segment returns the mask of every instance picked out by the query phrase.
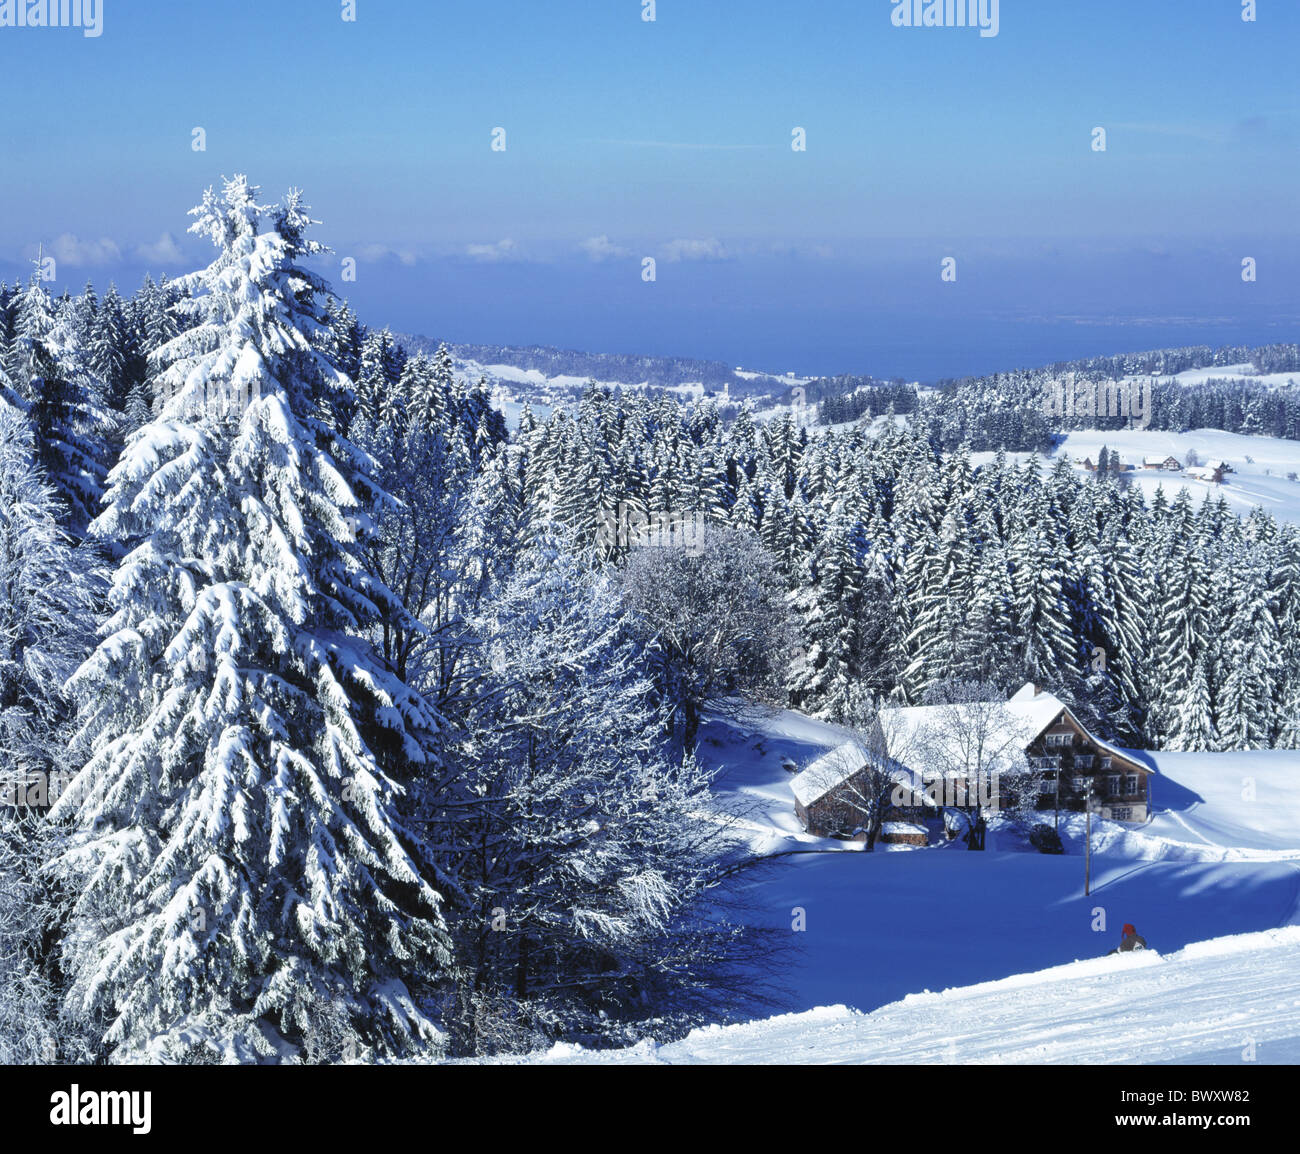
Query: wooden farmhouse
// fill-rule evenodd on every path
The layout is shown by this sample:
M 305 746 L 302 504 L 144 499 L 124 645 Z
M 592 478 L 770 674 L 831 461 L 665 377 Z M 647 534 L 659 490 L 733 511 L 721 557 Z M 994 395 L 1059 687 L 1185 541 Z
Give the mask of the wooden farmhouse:
M 1090 797 L 1094 812 L 1113 821 L 1143 823 L 1149 816 L 1149 780 L 1152 770 L 1135 757 L 1091 734 L 1060 699 L 1030 683 L 994 711 L 986 705 L 931 706 L 881 710 L 874 739 L 925 784 L 921 790 L 935 810 L 951 804 L 974 805 L 980 796 L 980 784 L 948 771 L 949 780 L 935 784 L 926 768 L 936 747 L 948 746 L 948 756 L 940 759 L 947 765 L 960 763 L 969 746 L 971 733 L 982 726 L 979 736 L 986 760 L 979 770 L 998 772 L 1001 797 L 1009 799 L 1024 788 L 1035 791 L 1034 806 L 1041 810 L 1083 810 Z
M 883 710 L 865 745 L 852 740 L 822 755 L 790 780 L 797 815 L 805 831 L 817 836 L 864 840 L 872 788 L 882 774 L 893 783 L 882 813 L 881 844 L 927 845 L 932 837 L 926 822 L 938 829 L 937 819 L 978 811 L 990 815 L 1009 803 L 1043 810 L 1083 811 L 1088 804 L 1101 817 L 1123 823 L 1143 823 L 1148 819 L 1150 766 L 1090 733 L 1062 700 L 1029 683 L 1007 701 Z M 950 768 L 969 763 L 969 750 L 977 744 L 981 750 L 974 774 Z M 936 773 L 932 767 L 936 761 L 948 768 Z M 990 798 L 989 780 L 995 778 L 997 785 Z
M 1183 464 L 1175 456 L 1148 456 L 1143 459 L 1143 468 L 1149 470 L 1178 471 L 1183 470 Z
M 1039 693 L 1061 707 L 1051 721 L 1026 747 L 1026 754 L 1037 781 L 1039 809 L 1083 810 L 1090 795 L 1095 811 L 1112 821 L 1144 823 L 1149 815 L 1149 780 L 1152 770 L 1128 754 L 1092 735 L 1066 706 L 1050 695 Z

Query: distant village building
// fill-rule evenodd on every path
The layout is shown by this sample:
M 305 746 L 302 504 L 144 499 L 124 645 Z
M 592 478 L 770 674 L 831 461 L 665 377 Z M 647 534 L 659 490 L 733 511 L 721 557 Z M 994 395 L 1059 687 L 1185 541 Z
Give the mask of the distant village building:
M 1186 470 L 1187 475 L 1194 478 L 1212 483 L 1222 484 L 1224 480 L 1224 471 L 1220 463 L 1220 467 L 1204 466 L 1189 466 Z
M 1112 453 L 1109 458 L 1108 467 L 1108 472 L 1115 473 L 1132 471 L 1134 466 L 1124 461 L 1116 454 Z M 1076 463 L 1087 472 L 1097 472 L 1099 468 L 1099 462 L 1094 461 L 1091 457 L 1076 458 Z
M 1183 470 L 1183 464 L 1175 457 L 1171 455 L 1163 457 L 1153 456 L 1144 457 L 1143 468 L 1149 470 L 1178 471 Z

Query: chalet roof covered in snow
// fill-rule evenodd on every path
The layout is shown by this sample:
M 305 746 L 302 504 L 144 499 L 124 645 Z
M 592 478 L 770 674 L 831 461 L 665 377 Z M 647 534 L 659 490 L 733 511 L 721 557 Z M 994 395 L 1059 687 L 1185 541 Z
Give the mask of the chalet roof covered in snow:
M 806 806 L 814 802 L 836 787 L 842 784 L 870 763 L 870 755 L 858 742 L 850 741 L 817 758 L 790 781 L 791 788 L 798 802 Z
M 990 703 L 980 702 L 885 709 L 880 711 L 880 724 L 886 744 L 892 756 L 905 760 L 918 756 L 917 745 L 924 740 L 941 740 L 946 730 L 959 727 L 968 731 L 982 729 L 986 751 L 1021 752 L 1067 708 L 1053 693 L 1037 691 L 1030 682 L 996 710 L 989 710 Z
M 954 747 L 961 742 L 954 730 L 980 731 L 987 768 L 1011 771 L 1021 767 L 1018 756 L 1064 712 L 1098 746 L 1131 762 L 1131 756 L 1091 734 L 1061 699 L 1031 683 L 1027 683 L 995 711 L 987 702 L 924 706 L 881 710 L 879 717 L 883 738 L 891 756 L 903 761 L 915 760 L 922 754 L 921 745 L 937 742 L 952 744 L 953 762 L 960 762 L 962 751 Z
M 858 741 L 848 741 L 818 758 L 789 782 L 797 801 L 807 807 L 847 781 L 868 765 L 885 769 L 894 779 L 910 788 L 920 788 L 920 783 L 915 774 L 905 766 L 867 750 Z

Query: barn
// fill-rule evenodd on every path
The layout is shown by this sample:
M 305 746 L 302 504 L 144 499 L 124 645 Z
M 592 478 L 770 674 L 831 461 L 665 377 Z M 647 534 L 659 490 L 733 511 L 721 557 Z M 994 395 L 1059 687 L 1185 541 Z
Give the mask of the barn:
M 873 786 L 872 779 L 882 770 L 909 791 L 916 787 L 914 776 L 902 766 L 868 750 L 858 741 L 849 741 L 815 759 L 789 782 L 795 798 L 795 811 L 806 831 L 817 836 L 846 838 L 858 835 L 866 822 L 866 813 Z M 885 818 L 899 816 L 894 807 L 886 805 L 883 814 Z
M 850 741 L 817 758 L 791 780 L 791 788 L 795 798 L 795 810 L 805 830 L 818 836 L 851 836 L 863 821 L 858 799 L 865 784 L 864 779 L 871 762 L 870 756 L 860 744 Z

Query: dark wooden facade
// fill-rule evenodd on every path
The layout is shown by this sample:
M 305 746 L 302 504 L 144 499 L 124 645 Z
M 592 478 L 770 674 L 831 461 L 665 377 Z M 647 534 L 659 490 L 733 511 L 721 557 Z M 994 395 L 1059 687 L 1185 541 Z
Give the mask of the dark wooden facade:
M 814 836 L 850 838 L 867 821 L 863 812 L 864 780 L 867 770 L 865 766 L 862 771 L 849 777 L 806 805 L 796 799 L 795 810 L 806 831 Z
M 1068 711 L 1064 711 L 1027 747 L 1026 754 L 1038 780 L 1038 809 L 1053 810 L 1059 804 L 1061 809 L 1083 811 L 1091 787 L 1094 812 L 1117 821 L 1144 822 L 1149 814 L 1150 768 L 1093 739 Z

